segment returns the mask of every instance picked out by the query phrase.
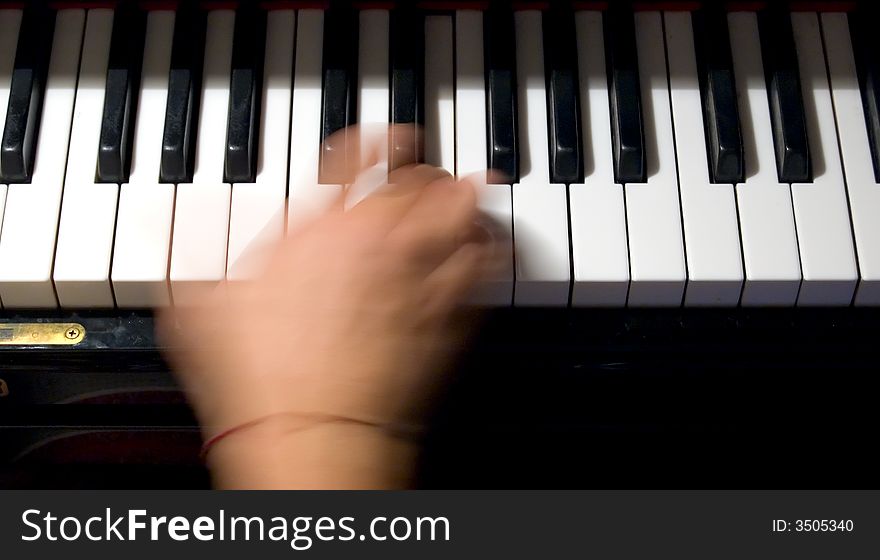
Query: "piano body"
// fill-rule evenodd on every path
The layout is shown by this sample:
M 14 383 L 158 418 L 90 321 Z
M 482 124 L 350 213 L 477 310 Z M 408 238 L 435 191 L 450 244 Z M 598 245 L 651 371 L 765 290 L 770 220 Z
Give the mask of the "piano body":
M 154 337 L 152 308 L 184 304 L 192 287 L 248 279 L 260 268 L 255 249 L 279 238 L 344 190 L 322 167 L 321 139 L 351 124 L 414 123 L 425 127 L 422 144 L 389 138 L 389 162 L 426 161 L 461 177 L 494 167 L 508 182 L 480 187 L 482 212 L 512 239 L 507 269 L 482 283 L 471 302 L 489 308 L 478 336 L 433 415 L 422 462 L 422 484 L 437 487 L 877 487 L 878 311 L 880 300 L 880 20 L 871 2 L 363 1 L 119 1 L 0 2 L 0 464 L 0 485 L 196 486 L 206 482 L 197 460 L 199 432 Z

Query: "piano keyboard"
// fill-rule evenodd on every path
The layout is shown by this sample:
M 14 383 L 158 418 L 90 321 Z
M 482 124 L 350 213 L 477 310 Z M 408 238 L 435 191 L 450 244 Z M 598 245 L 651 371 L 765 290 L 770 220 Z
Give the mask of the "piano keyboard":
M 871 12 L 681 11 L 573 10 L 560 2 L 548 10 L 466 9 L 424 12 L 413 8 L 264 9 L 245 1 L 236 9 L 218 8 L 141 11 L 129 2 L 110 8 L 0 8 L 0 302 L 4 308 L 140 308 L 185 303 L 191 288 L 247 279 L 260 269 L 262 250 L 346 190 L 322 169 L 321 139 L 351 124 L 417 123 L 424 126 L 423 142 L 391 137 L 388 156 L 392 166 L 421 159 L 463 177 L 491 167 L 503 172 L 509 183 L 480 186 L 479 207 L 511 241 L 508 266 L 480 285 L 474 301 L 499 306 L 871 306 L 880 304 L 880 62 Z

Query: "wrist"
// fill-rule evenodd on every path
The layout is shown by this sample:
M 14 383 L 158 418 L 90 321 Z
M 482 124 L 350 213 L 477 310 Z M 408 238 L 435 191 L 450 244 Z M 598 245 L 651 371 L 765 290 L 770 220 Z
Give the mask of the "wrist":
M 398 436 L 379 426 L 332 417 L 325 418 L 288 414 L 278 414 L 229 432 L 210 447 L 207 459 L 216 486 L 222 488 L 286 488 L 291 489 L 398 488 L 408 486 L 417 448 L 412 438 Z

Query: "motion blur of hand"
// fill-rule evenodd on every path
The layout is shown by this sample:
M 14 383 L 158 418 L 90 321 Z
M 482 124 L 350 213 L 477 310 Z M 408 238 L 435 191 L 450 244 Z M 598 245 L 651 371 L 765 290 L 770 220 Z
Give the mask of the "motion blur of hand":
M 228 283 L 196 295 L 191 304 L 164 313 L 164 335 L 175 349 L 170 356 L 208 438 L 242 425 L 251 426 L 231 433 L 212 446 L 208 458 L 217 485 L 224 487 L 296 487 L 323 488 L 404 486 L 408 484 L 415 450 L 412 439 L 400 435 L 395 427 L 416 425 L 436 379 L 465 336 L 456 310 L 479 276 L 492 266 L 492 248 L 477 225 L 475 182 L 454 179 L 443 170 L 426 165 L 409 165 L 393 171 L 385 184 L 347 211 L 344 199 L 337 200 L 330 210 L 299 227 L 275 247 L 262 275 L 252 281 Z M 332 171 L 347 184 L 355 183 L 364 170 L 382 162 L 387 130 L 378 135 L 348 131 L 346 150 L 330 141 L 330 155 L 339 159 Z

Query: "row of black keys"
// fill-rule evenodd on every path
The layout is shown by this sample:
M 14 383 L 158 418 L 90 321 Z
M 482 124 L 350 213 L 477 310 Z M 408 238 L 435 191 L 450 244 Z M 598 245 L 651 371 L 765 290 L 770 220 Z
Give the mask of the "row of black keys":
M 713 183 L 741 183 L 744 178 L 744 154 L 733 65 L 726 14 L 719 5 L 713 5 L 693 13 L 694 40 L 701 92 L 710 178 Z M 812 165 L 796 47 L 789 12 L 773 8 L 759 13 L 759 30 L 768 95 L 778 175 L 780 183 L 800 183 L 812 181 Z M 636 42 L 632 13 L 612 7 L 605 17 L 605 38 L 608 63 L 615 179 L 618 183 L 643 182 L 645 178 L 645 155 Z M 880 46 L 874 25 L 878 12 L 872 9 L 853 13 L 850 21 L 876 178 L 880 182 Z
M 694 30 L 711 178 L 715 183 L 737 183 L 743 181 L 744 158 L 726 16 L 721 10 L 707 9 L 694 13 Z M 14 183 L 30 181 L 54 23 L 54 12 L 34 4 L 24 12 L 0 154 L 0 181 Z M 96 176 L 99 182 L 121 183 L 127 181 L 144 44 L 145 13 L 124 2 L 114 17 Z M 811 181 L 811 162 L 794 39 L 788 13 L 776 10 L 760 14 L 760 32 L 780 182 L 786 183 Z M 175 183 L 192 181 L 205 39 L 206 14 L 188 3 L 179 10 L 175 26 L 159 181 Z M 555 7 L 544 14 L 544 37 L 550 144 L 551 182 L 576 183 L 584 179 L 575 33 L 571 11 Z M 614 7 L 604 15 L 615 179 L 620 183 L 644 182 L 646 170 L 645 143 L 633 12 Z M 226 182 L 252 182 L 255 175 L 265 36 L 265 13 L 253 3 L 245 3 L 236 15 L 225 161 Z M 519 174 L 514 13 L 500 8 L 485 14 L 488 164 L 517 182 Z M 358 12 L 343 6 L 326 11 L 323 60 L 322 138 L 355 123 L 357 98 Z M 424 25 L 422 12 L 407 8 L 392 10 L 390 46 L 390 123 L 422 123 L 424 114 Z M 880 42 L 871 28 L 872 17 L 857 13 L 850 19 L 876 173 L 880 176 L 880 56 Z M 419 154 L 403 152 L 417 145 L 411 139 L 392 138 L 392 165 L 421 159 Z

